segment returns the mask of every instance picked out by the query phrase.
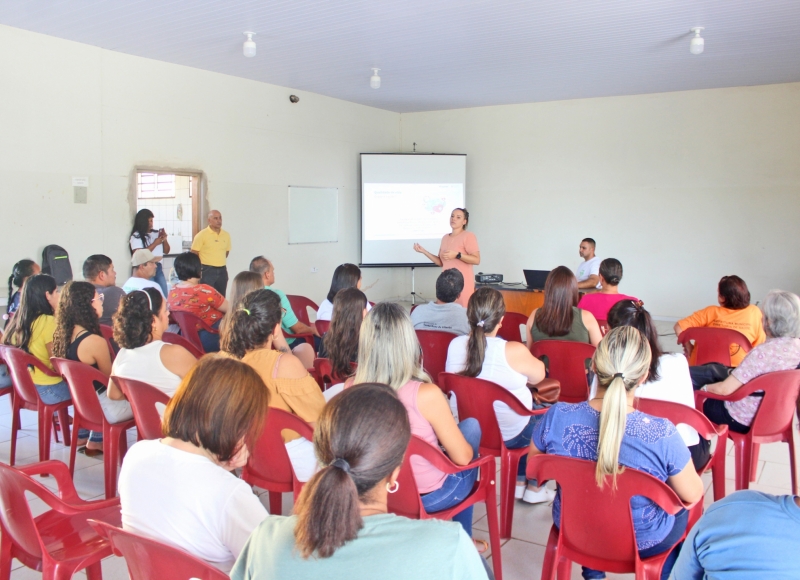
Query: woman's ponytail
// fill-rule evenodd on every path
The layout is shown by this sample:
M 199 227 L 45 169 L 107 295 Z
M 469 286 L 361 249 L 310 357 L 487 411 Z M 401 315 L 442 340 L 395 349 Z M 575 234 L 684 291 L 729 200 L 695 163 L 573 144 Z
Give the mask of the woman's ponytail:
M 494 331 L 505 314 L 505 306 L 501 293 L 493 288 L 483 287 L 472 294 L 468 302 L 467 317 L 471 329 L 467 344 L 467 358 L 465 368 L 459 374 L 471 377 L 476 377 L 481 373 L 487 345 L 486 334 Z
M 598 451 L 596 478 L 598 485 L 602 487 L 606 474 L 614 477 L 612 488 L 616 486 L 616 475 L 624 471 L 619 465 L 619 452 L 626 425 L 627 405 L 627 393 L 624 378 L 619 374 L 613 378 L 606 391 L 602 404 L 598 445 Z

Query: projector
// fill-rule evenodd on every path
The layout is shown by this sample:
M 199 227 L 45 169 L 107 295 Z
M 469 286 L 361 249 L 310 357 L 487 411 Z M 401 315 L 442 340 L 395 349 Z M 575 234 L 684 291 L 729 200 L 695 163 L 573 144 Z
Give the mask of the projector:
M 503 282 L 503 274 L 486 274 L 479 272 L 475 277 L 475 281 L 480 284 L 501 283 Z

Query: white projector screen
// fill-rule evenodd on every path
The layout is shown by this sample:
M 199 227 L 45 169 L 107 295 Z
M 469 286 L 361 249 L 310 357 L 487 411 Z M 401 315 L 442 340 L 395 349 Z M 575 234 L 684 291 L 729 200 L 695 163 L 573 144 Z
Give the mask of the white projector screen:
M 442 236 L 450 232 L 449 218 L 453 208 L 465 206 L 466 155 L 412 154 L 361 154 L 362 216 L 362 265 L 431 265 L 430 261 L 424 255 L 413 250 L 413 243 L 419 243 L 434 255 L 438 252 Z

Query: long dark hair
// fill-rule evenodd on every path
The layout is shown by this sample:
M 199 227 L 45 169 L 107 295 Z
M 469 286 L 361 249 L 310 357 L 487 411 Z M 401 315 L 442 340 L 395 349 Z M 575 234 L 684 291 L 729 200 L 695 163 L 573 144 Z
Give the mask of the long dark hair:
M 141 290 L 132 291 L 120 299 L 119 307 L 114 319 L 113 338 L 121 348 L 133 349 L 143 346 L 150 341 L 153 331 L 153 317 L 160 314 L 164 299 L 160 291 L 155 288 L 149 287 Z
M 340 265 L 335 269 L 329 291 L 326 299 L 333 303 L 334 298 L 339 291 L 346 288 L 355 288 L 362 276 L 360 268 L 354 264 L 348 263 Z
M 467 360 L 465 369 L 460 374 L 471 377 L 477 377 L 482 370 L 487 343 L 486 334 L 493 332 L 506 312 L 503 297 L 498 290 L 487 287 L 482 287 L 473 293 L 468 302 L 467 316 L 470 327 L 470 332 L 467 347 Z
M 623 326 L 630 326 L 639 330 L 648 341 L 652 356 L 647 381 L 656 381 L 661 378 L 658 372 L 659 364 L 659 359 L 663 353 L 659 345 L 658 332 L 649 312 L 643 306 L 643 301 L 621 300 L 614 305 L 609 311 L 607 321 L 611 329 Z
M 219 325 L 220 334 L 223 334 L 233 314 L 239 306 L 241 301 L 249 292 L 264 288 L 262 275 L 251 271 L 242 271 L 235 276 L 232 282 L 230 291 L 228 292 L 229 308 Z
M 571 328 L 573 321 L 573 307 L 577 306 L 579 299 L 577 280 L 571 270 L 565 266 L 559 266 L 550 272 L 545 282 L 544 305 L 537 311 L 534 322 L 538 329 L 546 335 L 555 337 L 567 335 Z
M 56 316 L 56 328 L 53 339 L 53 355 L 62 358 L 66 357 L 68 348 L 72 341 L 72 336 L 75 326 L 81 326 L 91 334 L 101 335 L 99 319 L 92 303 L 96 290 L 91 283 L 80 281 L 70 281 L 63 287 Z
M 56 281 L 52 276 L 45 274 L 38 274 L 28 278 L 22 288 L 20 305 L 3 337 L 3 344 L 20 347 L 27 352 L 29 348 L 29 342 L 31 338 L 33 324 L 42 315 L 54 315 L 53 309 L 47 299 L 46 294 L 56 291 L 57 287 Z
M 8 303 L 6 313 L 10 312 L 14 287 L 21 289 L 25 280 L 34 273 L 34 267 L 36 264 L 33 260 L 27 259 L 23 259 L 14 264 L 11 274 L 8 279 Z
M 234 309 L 221 337 L 220 346 L 222 351 L 229 353 L 240 359 L 249 351 L 261 348 L 267 341 L 282 317 L 280 297 L 273 291 L 263 288 L 249 293 L 240 301 L 240 305 Z
M 381 384 L 364 383 L 345 390 L 330 401 L 323 410 L 314 433 L 314 445 L 317 459 L 323 467 L 306 483 L 295 507 L 297 518 L 295 529 L 295 542 L 301 556 L 327 558 L 349 541 L 355 539 L 363 524 L 359 502 L 368 499 L 369 493 L 401 465 L 411 434 L 407 411 L 390 387 Z
M 337 293 L 333 302 L 333 311 L 329 329 L 324 338 L 325 349 L 331 362 L 333 373 L 340 377 L 350 376 L 353 372 L 350 363 L 357 360 L 359 338 L 360 330 L 363 319 L 363 312 L 367 304 L 367 299 L 364 293 L 356 288 L 346 288 Z
M 155 217 L 151 210 L 145 208 L 138 211 L 135 217 L 133 227 L 131 232 L 131 236 L 142 240 L 143 248 L 147 248 L 147 237 L 152 231 L 149 225 L 149 219 Z

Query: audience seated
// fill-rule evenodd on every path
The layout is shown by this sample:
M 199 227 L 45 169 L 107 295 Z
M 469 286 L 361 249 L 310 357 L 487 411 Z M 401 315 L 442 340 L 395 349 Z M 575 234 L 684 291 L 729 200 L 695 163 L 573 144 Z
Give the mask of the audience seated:
M 220 333 L 223 332 L 232 314 L 239 306 L 241 301 L 245 295 L 252 291 L 264 288 L 262 275 L 248 271 L 243 271 L 234 276 L 231 286 L 228 310 L 223 317 L 219 326 Z
M 797 578 L 800 565 L 800 499 L 791 495 L 776 496 L 757 491 L 743 490 L 732 494 L 706 508 L 705 513 L 689 533 L 670 577 L 674 580 L 728 580 Z
M 84 279 L 93 285 L 99 294 L 103 295 L 102 306 L 102 313 L 98 323 L 113 326 L 112 316 L 118 310 L 120 298 L 126 294 L 122 288 L 116 286 L 116 273 L 111 258 L 98 254 L 90 256 L 85 260 L 82 270 Z
M 449 345 L 445 371 L 483 379 L 494 382 L 509 391 L 528 409 L 544 408 L 544 405 L 535 405 L 528 384 L 537 384 L 545 378 L 545 368 L 543 363 L 532 355 L 526 346 L 519 342 L 507 342 L 497 336 L 505 314 L 505 307 L 502 295 L 496 289 L 481 287 L 469 298 L 467 314 L 471 330 L 469 336 L 456 337 Z M 513 412 L 505 403 L 495 401 L 493 405 L 503 439 L 510 450 L 529 446 L 534 426 L 542 416 L 522 417 Z M 553 500 L 555 493 L 546 488 L 539 489 L 532 481 L 526 488 L 525 472 L 527 465 L 527 458 L 523 456 L 520 461 L 517 477 L 516 497 L 530 503 L 536 503 Z
M 254 580 L 258 578 L 290 578 L 297 580 L 324 578 L 345 578 L 361 580 L 390 576 L 395 580 L 415 580 L 427 578 L 487 579 L 486 572 L 468 537 L 459 526 L 438 520 L 413 520 L 387 513 L 387 495 L 397 488 L 397 478 L 410 437 L 409 419 L 403 406 L 386 386 L 374 384 L 356 385 L 332 400 L 321 414 L 315 434 L 315 450 L 323 466 L 305 486 L 291 517 L 271 516 L 266 518 L 251 536 L 231 573 L 232 580 Z
M 443 271 L 436 280 L 436 300 L 416 307 L 411 313 L 411 318 L 415 329 L 424 330 L 434 330 L 450 332 L 457 335 L 467 335 L 470 331 L 470 326 L 467 320 L 467 310 L 456 301 L 464 289 L 464 279 L 462 274 L 458 269 L 452 268 Z
M 800 363 L 800 299 L 796 294 L 778 290 L 773 290 L 767 294 L 762 305 L 766 342 L 757 346 L 746 355 L 738 366 L 731 371 L 729 376 L 720 382 L 710 384 L 703 387 L 707 391 L 721 395 L 729 395 L 750 381 L 766 373 L 797 368 Z M 747 433 L 761 401 L 760 391 L 737 401 L 731 402 L 709 399 L 704 402 L 703 410 L 706 416 L 714 423 L 728 425 L 730 430 L 739 433 Z
M 674 329 L 677 337 L 686 329 L 696 327 L 706 327 L 732 329 L 742 333 L 750 342 L 754 346 L 762 344 L 766 338 L 762 322 L 762 315 L 757 306 L 750 304 L 750 293 L 744 280 L 737 276 L 723 276 L 718 285 L 718 298 L 719 306 L 713 305 L 698 311 L 676 323 Z M 737 367 L 744 358 L 746 353 L 736 345 L 730 345 L 731 366 Z M 689 346 L 686 354 L 690 361 L 690 365 L 694 364 L 695 358 Z
M 399 304 L 383 302 L 376 305 L 367 315 L 362 325 L 359 340 L 358 366 L 355 377 L 346 384 L 375 383 L 391 385 L 408 411 L 412 433 L 434 446 L 442 446 L 452 462 L 463 467 L 477 457 L 480 440 L 480 427 L 476 419 L 470 418 L 456 424 L 445 396 L 426 374 L 421 365 L 421 349 L 409 315 Z M 445 474 L 420 457 L 412 457 L 411 463 L 424 507 L 428 513 L 449 508 L 459 503 L 469 494 L 477 477 L 477 468 L 457 474 Z M 472 506 L 457 515 L 454 520 L 461 523 L 468 535 L 472 536 Z
M 205 284 L 200 284 L 201 270 L 200 256 L 191 252 L 185 252 L 175 258 L 174 265 L 179 281 L 169 292 L 168 303 L 171 311 L 186 311 L 200 319 L 211 328 L 218 329 L 225 312 L 229 310 L 229 304 L 225 297 L 212 287 Z M 209 332 L 201 329 L 198 334 L 205 353 L 219 352 L 219 334 Z
M 529 334 L 534 342 L 542 340 L 553 339 L 589 343 L 596 346 L 602 337 L 596 318 L 589 312 L 578 308 L 579 297 L 577 281 L 571 270 L 564 266 L 559 266 L 550 272 L 545 282 L 544 303 L 541 308 L 534 309 L 528 319 L 526 326 Z
M 139 441 L 127 452 L 120 474 L 119 487 L 123 528 L 174 546 L 205 560 L 227 573 L 245 545 L 250 534 L 267 515 L 267 511 L 248 485 L 229 472 L 244 465 L 249 457 L 248 446 L 253 444 L 265 421 L 269 400 L 269 392 L 257 374 L 248 366 L 237 361 L 209 354 L 189 372 L 166 408 L 163 423 L 164 439 Z
M 90 282 L 73 281 L 67 283 L 62 290 L 58 308 L 55 319 L 56 327 L 54 334 L 52 351 L 54 357 L 63 358 L 84 363 L 93 367 L 105 375 L 110 376 L 112 367 L 111 356 L 106 342 L 101 333 L 99 319 L 103 309 L 103 297 Z M 101 407 L 106 418 L 111 424 L 133 419 L 133 413 L 128 400 L 110 400 L 107 395 L 107 383 L 95 381 L 94 385 Z M 92 432 L 86 447 L 86 455 L 97 455 L 103 450 L 103 432 Z
M 334 272 L 330 288 L 325 300 L 320 303 L 316 318 L 317 320 L 328 321 L 332 321 L 334 298 L 339 291 L 344 289 L 351 288 L 361 289 L 362 280 L 362 276 L 360 268 L 354 264 L 346 263 L 338 266 Z M 367 311 L 371 310 L 371 305 L 367 302 Z
M 642 301 L 624 300 L 614 305 L 608 313 L 609 328 L 628 326 L 638 329 L 647 340 L 651 351 L 651 360 L 646 381 L 636 389 L 635 396 L 645 398 L 674 402 L 694 408 L 694 393 L 686 357 L 679 353 L 663 353 L 660 347 L 657 330 L 649 313 L 643 306 Z M 700 437 L 694 428 L 682 424 L 675 426 L 692 455 L 693 465 L 697 468 L 704 466 L 710 455 L 710 442 Z M 595 396 L 597 381 L 595 377 L 590 398 Z
M 138 380 L 150 384 L 172 397 L 181 381 L 196 363 L 195 357 L 182 346 L 164 343 L 161 338 L 169 323 L 167 304 L 159 288 L 150 287 L 128 293 L 120 302 L 120 307 L 114 319 L 114 327 L 113 338 L 121 348 L 113 362 L 111 375 Z M 126 397 L 114 382 L 110 381 L 107 393 L 111 400 L 122 400 Z M 136 255 L 146 251 L 141 249 Z
M 291 334 L 310 334 L 319 337 L 317 329 L 298 320 L 285 293 L 281 290 L 273 287 L 275 280 L 275 269 L 273 264 L 262 255 L 253 259 L 250 263 L 249 271 L 261 274 L 264 288 L 268 289 L 277 294 L 280 298 L 283 315 L 281 319 L 281 328 L 284 333 Z M 317 347 L 313 347 L 303 338 L 294 338 L 288 341 L 293 354 L 301 360 L 306 369 L 312 368 Z
M 334 299 L 333 314 L 329 330 L 322 338 L 319 356 L 330 360 L 333 374 L 339 377 L 348 377 L 353 374 L 352 363 L 357 363 L 360 329 L 367 312 L 368 301 L 363 292 L 356 288 L 345 288 L 338 292 Z M 326 390 L 324 394 L 327 401 L 341 390 L 343 384 L 333 385 Z
M 23 285 L 19 307 L 5 331 L 2 340 L 3 344 L 17 347 L 36 357 L 49 369 L 53 369 L 50 359 L 53 355 L 53 339 L 56 328 L 55 319 L 60 293 L 54 278 L 46 274 L 37 274 L 29 277 Z M 67 383 L 59 376 L 51 376 L 36 368 L 31 368 L 31 375 L 41 400 L 46 404 L 53 404 L 72 399 Z M 89 430 L 82 429 L 78 435 L 79 443 L 84 445 L 89 435 Z
M 615 258 L 607 258 L 602 261 L 599 267 L 600 291 L 584 294 L 578 304 L 578 308 L 590 312 L 598 320 L 607 320 L 608 312 L 613 305 L 622 300 L 629 300 L 638 301 L 634 297 L 618 293 L 618 286 L 622 278 L 623 270 L 621 263 Z
M 261 377 L 270 393 L 270 405 L 298 416 L 306 422 L 315 424 L 326 402 L 316 382 L 310 375 L 301 360 L 292 354 L 281 331 L 281 300 L 278 294 L 266 289 L 260 289 L 247 294 L 233 313 L 222 337 L 221 348 L 227 354 L 253 367 Z M 297 478 L 302 482 L 309 481 L 317 466 L 312 443 L 294 431 L 283 431 L 286 448 Z
M 598 486 L 605 485 L 610 475 L 612 488 L 618 475 L 625 467 L 643 471 L 667 483 L 685 503 L 693 503 L 701 499 L 704 491 L 702 481 L 694 469 L 689 451 L 672 423 L 667 420 L 642 413 L 633 409 L 636 388 L 646 381 L 650 371 L 651 353 L 647 339 L 635 328 L 624 326 L 611 330 L 598 345 L 593 364 L 598 380 L 597 394 L 592 400 L 575 405 L 558 403 L 551 407 L 535 428 L 529 455 L 548 453 L 597 461 L 596 477 Z M 662 553 L 684 534 L 689 514 L 685 509 L 675 516 L 669 515 L 647 498 L 637 496 L 631 503 L 633 520 L 640 556 L 644 558 Z M 678 553 L 672 553 L 665 563 L 662 574 L 663 580 L 668 577 Z M 553 517 L 555 524 L 560 524 L 560 493 L 553 504 Z M 605 578 L 605 573 L 583 568 L 583 578 Z
M 160 285 L 152 279 L 155 274 L 158 263 L 150 250 L 142 249 L 134 253 L 131 260 L 132 269 L 132 276 L 123 284 L 122 288 L 126 293 L 130 293 L 136 290 L 142 290 L 146 288 L 155 288 L 163 295 L 162 289 Z
M 6 313 L 3 317 L 7 326 L 11 318 L 18 309 L 20 304 L 22 288 L 25 282 L 28 278 L 41 272 L 40 266 L 32 260 L 26 259 L 22 259 L 13 266 L 11 274 L 8 279 L 8 300 L 6 308 Z M 17 290 L 13 291 L 16 286 Z

